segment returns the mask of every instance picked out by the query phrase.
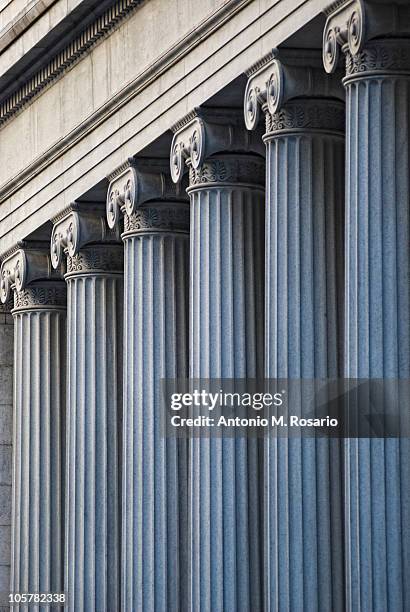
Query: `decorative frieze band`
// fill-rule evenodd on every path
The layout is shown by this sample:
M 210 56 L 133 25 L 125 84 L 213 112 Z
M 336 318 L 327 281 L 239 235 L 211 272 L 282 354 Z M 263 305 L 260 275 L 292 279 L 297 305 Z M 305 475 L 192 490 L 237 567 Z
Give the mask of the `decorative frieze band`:
M 174 135 L 171 146 L 170 165 L 172 180 L 176 183 L 180 182 L 187 167 L 196 172 L 210 156 L 220 152 L 253 153 L 265 154 L 261 142 L 262 128 L 259 134 L 251 134 L 243 129 L 243 119 L 240 112 L 233 109 L 204 109 L 200 108 L 191 112 L 183 119 L 173 126 Z
M 251 68 L 247 73 L 249 77 L 245 92 L 244 105 L 245 124 L 248 130 L 254 130 L 260 123 L 260 108 L 267 114 L 267 131 L 278 129 L 278 125 L 288 125 L 292 127 L 306 127 L 310 123 L 312 128 L 328 120 L 330 124 L 335 119 L 330 112 L 329 117 L 323 117 L 323 111 L 320 101 L 315 107 L 310 106 L 306 113 L 303 103 L 284 109 L 288 102 L 296 98 L 304 98 L 313 97 L 317 99 L 326 98 L 344 99 L 344 93 L 340 83 L 340 79 L 325 75 L 319 59 L 316 55 L 308 54 L 304 58 L 291 50 L 278 51 L 274 50 L 270 56 L 266 56 L 266 61 L 261 61 L 259 66 Z
M 410 40 L 406 39 L 383 39 L 367 43 L 364 49 L 355 55 L 352 55 L 347 49 L 346 54 L 346 76 L 343 83 L 353 80 L 356 77 L 384 75 L 388 74 L 393 75 L 397 74 L 404 75 L 410 74 Z
M 333 4 L 326 12 L 328 16 L 325 26 L 323 38 L 323 62 L 326 72 L 332 73 L 338 68 L 341 49 L 347 56 L 347 74 L 360 73 L 382 69 L 397 71 L 408 71 L 410 67 L 408 52 L 401 56 L 400 45 L 393 40 L 391 45 L 380 47 L 371 45 L 367 51 L 368 42 L 383 37 L 393 37 L 403 36 L 410 33 L 410 6 L 391 2 L 370 3 L 366 0 L 347 0 Z
M 162 159 L 137 159 L 131 158 L 108 177 L 110 181 L 107 195 L 106 210 L 108 226 L 113 229 L 118 225 L 121 212 L 124 216 L 124 227 L 126 232 L 134 229 L 139 229 L 144 225 L 154 223 L 154 219 L 164 218 L 164 211 L 148 213 L 139 209 L 149 201 L 161 201 L 174 202 L 188 201 L 185 191 L 186 185 L 174 183 L 171 179 L 167 162 Z M 173 218 L 170 211 L 169 219 Z M 168 221 L 164 224 L 169 225 Z
M 156 202 L 154 206 L 148 205 L 138 209 L 134 214 L 124 216 L 124 229 L 123 238 L 133 235 L 146 233 L 161 232 L 189 232 L 189 220 L 190 220 L 188 203 L 178 202 L 180 203 L 173 203 L 170 207 L 169 202 Z
M 65 277 L 66 280 L 75 275 L 90 274 L 96 275 L 101 274 L 123 274 L 123 246 L 112 244 L 100 244 L 96 245 L 83 247 L 80 252 L 76 253 L 72 256 L 67 256 L 67 271 Z
M 345 107 L 343 102 L 337 100 L 321 99 L 310 98 L 312 99 L 294 100 L 287 103 L 286 106 L 274 114 L 266 113 L 266 132 L 264 139 L 268 138 L 276 134 L 283 134 L 284 132 L 302 130 L 306 132 L 308 130 L 344 133 L 345 127 Z
M 204 162 L 200 167 L 196 169 L 192 167 L 189 168 L 190 180 L 190 185 L 188 191 L 198 187 L 202 187 L 206 185 L 215 187 L 229 184 L 238 185 L 243 184 L 264 187 L 265 183 L 265 163 L 264 159 L 254 155 L 231 155 L 227 154 L 225 155 L 219 155 Z
M 52 282 L 48 281 L 40 284 L 37 282 L 30 286 L 20 291 L 15 291 L 14 296 L 14 312 L 25 310 L 29 310 L 34 308 L 38 310 L 42 308 L 49 310 L 51 308 L 56 309 L 66 309 L 66 285 L 62 282 Z
M 63 270 L 61 265 L 55 266 L 55 270 L 51 264 L 50 255 L 46 244 L 34 242 L 21 242 L 3 256 L 1 270 L 0 299 L 3 304 L 7 303 L 13 289 L 17 293 L 21 292 L 27 288 L 33 281 L 44 280 L 57 279 L 61 278 Z
M 61 264 L 65 255 L 70 258 L 74 258 L 84 246 L 93 243 L 118 243 L 120 239 L 118 227 L 109 228 L 105 218 L 105 209 L 104 204 L 74 203 L 52 220 L 54 225 L 51 238 L 51 261 L 54 268 L 58 268 Z

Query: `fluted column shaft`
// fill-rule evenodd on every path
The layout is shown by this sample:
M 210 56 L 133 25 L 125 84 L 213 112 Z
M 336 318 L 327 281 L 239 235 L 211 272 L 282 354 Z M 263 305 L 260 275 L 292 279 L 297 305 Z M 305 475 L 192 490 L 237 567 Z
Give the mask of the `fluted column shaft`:
M 188 372 L 188 314 L 189 208 L 187 203 L 159 201 L 144 205 L 131 214 L 125 214 L 123 239 L 125 251 L 124 374 L 124 456 L 123 505 L 123 596 L 122 609 L 152 612 L 182 612 L 187 609 L 186 539 L 187 533 L 187 440 L 166 439 L 161 426 L 161 413 L 164 409 L 161 392 L 161 379 L 187 378 Z
M 120 609 L 119 577 L 120 553 L 120 510 L 121 488 L 119 470 L 121 446 L 122 388 L 122 319 L 123 297 L 123 246 L 108 244 L 84 246 L 77 254 L 67 257 L 67 329 L 68 343 L 67 460 L 66 587 L 68 594 L 68 611 L 109 612 Z
M 347 131 L 346 258 L 346 376 L 356 378 L 408 378 L 410 374 L 410 254 L 409 250 L 410 228 L 409 203 L 410 191 L 409 164 L 410 82 L 410 42 L 406 40 L 381 40 L 367 43 L 358 55 L 347 54 L 345 84 L 346 88 Z M 410 609 L 410 496 L 408 484 L 410 480 L 410 445 L 407 439 L 362 439 L 347 441 L 347 508 L 350 527 L 347 533 L 349 589 L 348 594 L 348 609 L 403 610 Z
M 65 394 L 65 372 L 66 362 L 65 341 L 66 311 L 66 289 L 63 282 L 46 282 L 38 281 L 21 291 L 16 291 L 14 299 L 14 377 L 13 493 L 11 592 L 32 593 L 63 592 L 64 474 Z M 29 610 L 47 610 L 46 606 L 36 605 Z M 12 609 L 27 610 L 27 606 L 22 604 Z
M 276 113 L 266 115 L 267 176 L 266 219 L 266 342 L 265 366 L 267 378 L 335 378 L 340 374 L 343 288 L 344 105 L 334 100 L 305 98 L 288 102 Z M 277 438 L 273 436 L 265 440 L 265 550 L 264 554 L 265 610 L 272 612 L 294 610 L 344 611 L 343 588 L 343 559 L 340 442 L 323 439 Z
M 190 169 L 191 233 L 190 307 L 190 376 L 194 378 L 252 378 L 263 373 L 263 275 L 264 161 L 261 157 L 240 154 L 211 157 L 197 169 Z M 191 524 L 190 561 L 191 595 L 190 610 L 221 612 L 226 609 L 241 612 L 261 609 L 260 569 L 259 470 L 258 444 L 256 440 L 200 437 L 190 440 L 190 477 L 189 508 Z

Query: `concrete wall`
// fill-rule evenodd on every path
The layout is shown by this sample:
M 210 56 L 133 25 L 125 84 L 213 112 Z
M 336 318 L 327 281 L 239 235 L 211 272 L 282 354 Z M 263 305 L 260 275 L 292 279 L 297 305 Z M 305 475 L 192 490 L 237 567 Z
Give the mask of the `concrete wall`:
M 3 313 L 0 308 L 0 612 L 4 612 L 10 608 L 4 607 L 7 602 L 7 594 L 9 590 L 10 568 L 11 515 L 12 454 L 12 413 L 13 391 L 13 320 L 11 316 Z

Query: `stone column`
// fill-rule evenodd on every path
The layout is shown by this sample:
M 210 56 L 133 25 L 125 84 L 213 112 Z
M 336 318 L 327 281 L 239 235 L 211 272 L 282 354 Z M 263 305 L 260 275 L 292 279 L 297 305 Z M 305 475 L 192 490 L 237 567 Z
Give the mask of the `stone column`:
M 14 398 L 12 534 L 11 591 L 20 593 L 63 592 L 64 465 L 65 405 L 65 354 L 66 288 L 58 272 L 52 275 L 47 247 L 21 245 L 5 256 L 1 269 L 1 301 L 7 303 L 12 288 L 14 292 Z M 46 606 L 33 605 L 30 610 L 47 610 Z M 24 604 L 12 608 L 19 610 L 28 610 Z
M 120 471 L 122 401 L 123 248 L 116 241 L 117 236 L 109 231 L 104 221 L 106 206 L 73 205 L 55 219 L 51 242 L 52 264 L 59 266 L 64 253 L 67 257 L 67 353 L 68 357 L 67 408 L 67 447 L 66 589 L 68 594 L 68 611 L 107 612 L 120 609 L 119 584 L 120 536 L 120 506 L 121 494 Z
M 187 610 L 186 555 L 187 521 L 187 441 L 164 438 L 162 414 L 163 408 L 161 379 L 187 378 L 188 372 L 188 282 L 189 260 L 189 208 L 185 191 L 170 181 L 168 165 L 158 160 L 136 160 L 131 159 L 109 177 L 111 181 L 107 201 L 108 224 L 114 227 L 120 214 L 124 214 L 124 264 L 125 298 L 124 323 L 124 406 L 122 604 L 122 610 L 177 612 Z
M 249 129 L 255 129 L 259 121 L 259 103 L 266 114 L 266 264 L 265 372 L 267 378 L 309 379 L 336 378 L 340 375 L 343 287 L 344 126 L 343 91 L 339 83 L 324 73 L 319 57 L 306 51 L 288 53 L 268 55 L 248 72 L 249 79 L 245 94 L 245 121 Z M 267 436 L 264 447 L 265 534 L 264 565 L 264 610 L 273 612 L 279 610 L 344 610 L 342 515 L 341 447 L 339 440 L 295 438 L 290 438 Z
M 7 593 L 10 589 L 11 537 L 12 480 L 12 436 L 13 402 L 13 321 L 10 311 L 12 307 L 11 300 L 6 304 L 0 304 L 0 387 L 2 391 L 0 399 L 0 591 L 3 595 L 0 599 L 0 612 L 5 612 L 9 609 Z
M 253 152 L 261 150 L 258 138 L 248 137 L 241 124 L 241 118 L 232 112 L 224 114 L 216 112 L 205 115 L 192 113 L 176 126 L 171 153 L 171 170 L 174 181 L 180 181 L 186 159 L 190 169 L 189 193 L 191 206 L 190 323 L 190 377 L 195 378 L 253 378 L 263 373 L 263 264 L 264 160 Z M 190 610 L 235 611 L 261 610 L 260 571 L 260 548 L 259 461 L 257 440 L 195 437 L 190 440 L 189 461 L 190 488 L 189 493 L 190 535 L 189 552 Z
M 346 173 L 346 343 L 345 376 L 355 378 L 410 378 L 410 253 L 409 248 L 410 226 L 409 203 L 410 47 L 409 32 L 409 7 L 392 2 L 378 5 L 356 1 L 346 3 L 328 16 L 324 34 L 324 63 L 327 71 L 332 72 L 337 67 L 340 43 L 346 56 Z M 408 610 L 410 605 L 410 441 L 406 439 L 374 439 L 347 440 L 346 451 L 347 572 L 348 576 L 347 609 Z

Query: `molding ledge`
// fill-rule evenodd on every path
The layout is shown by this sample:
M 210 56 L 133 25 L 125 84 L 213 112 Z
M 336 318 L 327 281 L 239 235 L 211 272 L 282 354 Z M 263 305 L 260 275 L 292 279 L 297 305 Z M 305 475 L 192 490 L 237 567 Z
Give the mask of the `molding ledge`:
M 83 55 L 98 41 L 102 38 L 108 36 L 117 25 L 121 21 L 141 4 L 144 0 L 115 0 L 117 1 L 92 23 L 84 29 L 82 33 L 73 39 L 63 50 L 58 53 L 13 93 L 0 103 L 0 126 L 27 104 L 34 96 L 38 94 Z
M 34 176 L 73 146 L 116 112 L 138 95 L 154 81 L 185 57 L 197 46 L 221 27 L 237 13 L 254 0 L 227 0 L 224 5 L 217 9 L 143 70 L 139 75 L 108 100 L 96 111 L 64 137 L 43 153 L 28 166 L 0 187 L 0 203 L 9 197 L 24 185 Z

